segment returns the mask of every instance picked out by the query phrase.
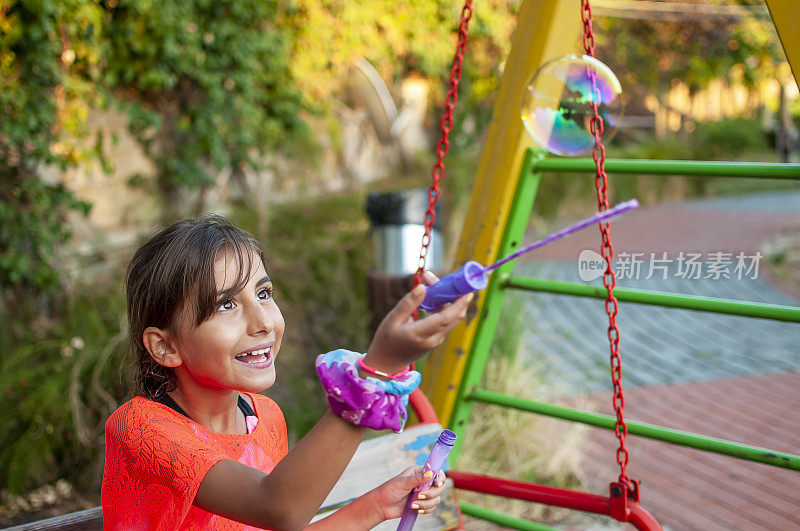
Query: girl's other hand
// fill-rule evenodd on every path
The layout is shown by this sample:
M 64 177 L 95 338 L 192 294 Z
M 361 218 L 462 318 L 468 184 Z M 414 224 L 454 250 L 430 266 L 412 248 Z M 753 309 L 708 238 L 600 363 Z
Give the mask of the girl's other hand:
M 465 318 L 468 306 L 473 297 L 472 293 L 463 296 L 422 319 L 413 321 L 413 313 L 425 298 L 425 287 L 438 282 L 438 277 L 427 270 L 423 276 L 423 284 L 417 287 L 400 300 L 382 321 L 369 347 L 364 361 L 367 365 L 390 374 L 400 371 L 412 362 L 418 359 L 441 344 L 447 335 L 459 322 Z
M 423 467 L 418 465 L 407 468 L 397 476 L 384 483 L 369 493 L 377 507 L 378 514 L 385 520 L 401 517 L 407 503 L 409 495 L 413 489 L 430 481 L 431 477 L 423 475 Z M 418 506 L 418 514 L 428 514 L 434 511 L 441 501 L 440 497 L 444 490 L 445 475 L 441 470 L 430 488 L 417 493 L 421 498 L 412 502 Z

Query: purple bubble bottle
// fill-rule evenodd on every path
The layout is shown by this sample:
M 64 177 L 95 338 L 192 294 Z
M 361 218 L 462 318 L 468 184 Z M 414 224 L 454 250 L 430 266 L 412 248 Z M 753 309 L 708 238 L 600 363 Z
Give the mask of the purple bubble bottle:
M 435 480 L 439 471 L 441 470 L 456 440 L 456 434 L 449 430 L 444 429 L 440 435 L 432 450 L 430 455 L 424 466 L 423 472 L 430 470 L 434 472 L 431 480 L 417 488 L 410 494 L 404 511 L 397 529 L 399 531 L 410 531 L 413 527 L 418 514 L 417 510 L 411 509 L 411 505 L 417 500 L 417 492 L 424 490 L 430 487 Z

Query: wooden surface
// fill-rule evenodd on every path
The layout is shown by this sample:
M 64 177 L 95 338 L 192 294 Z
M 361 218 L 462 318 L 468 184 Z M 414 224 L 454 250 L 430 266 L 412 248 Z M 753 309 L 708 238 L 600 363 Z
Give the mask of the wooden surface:
M 46 531 L 54 530 L 65 531 L 98 531 L 103 529 L 102 520 L 102 513 L 100 507 L 95 507 L 90 509 L 75 512 L 46 519 L 6 528 L 7 531 Z

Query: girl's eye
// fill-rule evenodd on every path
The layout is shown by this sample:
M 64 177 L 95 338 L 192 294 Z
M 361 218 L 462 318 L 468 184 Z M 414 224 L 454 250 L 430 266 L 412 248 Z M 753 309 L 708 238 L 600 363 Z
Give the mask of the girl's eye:
M 230 300 L 226 300 L 219 305 L 217 309 L 219 311 L 225 311 L 232 310 L 235 306 L 235 304 Z
M 262 300 L 267 300 L 271 298 L 273 294 L 273 288 L 264 288 L 260 290 L 259 290 L 257 294 L 258 298 Z

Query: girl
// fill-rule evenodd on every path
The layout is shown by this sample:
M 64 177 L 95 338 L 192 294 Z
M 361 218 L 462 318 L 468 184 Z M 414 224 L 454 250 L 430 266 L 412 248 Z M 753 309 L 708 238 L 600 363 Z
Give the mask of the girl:
M 293 450 L 288 452 L 286 428 L 282 412 L 272 400 L 259 394 L 273 385 L 285 322 L 274 300 L 272 282 L 265 269 L 263 250 L 254 238 L 217 215 L 176 222 L 149 239 L 134 255 L 128 269 L 126 288 L 130 338 L 137 367 L 136 396 L 116 410 L 106 423 L 106 458 L 102 489 L 103 520 L 105 529 L 246 529 L 250 528 L 301 529 L 307 526 L 351 459 L 368 428 L 402 430 L 408 395 L 419 383 L 419 374 L 408 369 L 409 364 L 437 346 L 465 315 L 471 295 L 462 298 L 426 318 L 413 322 L 411 314 L 424 298 L 425 288 L 420 286 L 404 297 L 382 322 L 365 355 L 339 350 L 318 357 L 317 368 L 331 408 Z M 412 467 L 333 514 L 309 526 L 314 529 L 370 529 L 382 521 L 401 516 L 409 491 L 431 479 L 422 475 L 422 467 Z M 420 513 L 431 512 L 439 502 L 444 483 L 442 474 L 430 489 L 423 491 L 417 504 Z M 426 272 L 425 283 L 430 286 L 437 278 Z

